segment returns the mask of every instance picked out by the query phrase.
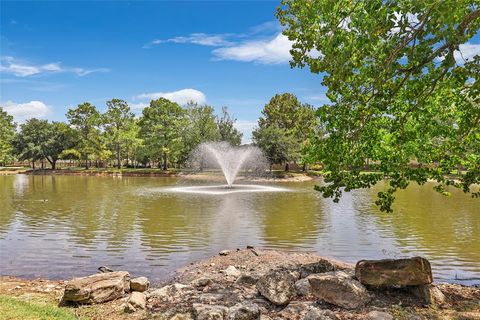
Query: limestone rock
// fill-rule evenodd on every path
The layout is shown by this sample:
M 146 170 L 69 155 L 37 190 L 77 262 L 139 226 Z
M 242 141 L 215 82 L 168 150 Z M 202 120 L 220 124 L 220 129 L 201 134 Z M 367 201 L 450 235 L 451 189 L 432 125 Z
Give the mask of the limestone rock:
M 256 304 L 252 303 L 239 303 L 229 309 L 228 314 L 228 320 L 256 320 L 260 319 L 260 310 Z
M 176 298 L 177 298 L 190 292 L 194 290 L 192 286 L 180 284 L 181 283 L 173 283 L 175 284 L 165 286 L 161 288 L 157 289 L 153 291 L 149 294 L 149 298 L 159 298 L 165 300 L 170 300 Z
M 72 302 L 88 304 L 93 303 L 101 303 L 122 297 L 124 294 L 130 290 L 130 276 L 128 272 L 124 271 L 119 271 L 115 272 L 101 273 L 85 277 L 72 279 L 66 283 L 62 302 Z
M 125 309 L 126 312 L 134 312 L 141 309 L 145 309 L 146 305 L 146 297 L 144 293 L 136 291 L 134 291 L 130 296 L 127 302 Z
M 321 310 L 317 308 L 311 308 L 305 315 L 302 319 L 303 320 L 335 320 L 339 319 L 332 310 Z
M 237 278 L 241 275 L 241 271 L 240 271 L 236 268 L 233 266 L 228 266 L 224 271 L 227 276 L 231 276 L 232 277 Z
M 273 270 L 260 278 L 256 285 L 256 287 L 260 294 L 266 298 L 271 302 L 276 305 L 286 305 L 290 301 L 291 297 L 295 294 L 295 290 L 294 286 L 295 280 L 294 276 L 289 272 L 285 270 Z
M 230 254 L 230 251 L 228 250 L 223 250 L 219 252 L 219 255 L 222 256 L 226 256 Z
M 147 290 L 148 290 L 150 283 L 147 277 L 138 277 L 130 280 L 130 290 L 133 291 L 143 292 Z
M 188 313 L 177 313 L 179 314 L 176 314 L 172 317 L 168 320 L 193 320 L 190 314 Z
M 304 278 L 295 282 L 295 288 L 297 295 L 301 296 L 305 296 L 310 295 L 311 291 L 311 288 L 308 278 Z
M 372 311 L 367 314 L 367 319 L 370 320 L 392 320 L 394 319 L 392 315 L 386 312 L 378 311 Z
M 194 304 L 193 303 L 193 307 L 195 318 L 197 320 L 223 320 L 227 314 L 228 310 L 226 307 L 216 305 Z
M 191 284 L 195 287 L 204 287 L 213 283 L 213 281 L 211 278 L 205 277 L 200 277 L 202 278 L 198 278 L 192 281 Z
M 432 284 L 429 284 L 425 285 L 415 286 L 411 288 L 412 293 L 416 296 L 422 299 L 426 304 L 435 305 L 440 305 L 445 303 L 446 298 L 445 296 L 439 288 Z
M 311 274 L 315 274 L 329 272 L 336 271 L 336 267 L 330 262 L 329 261 L 324 259 L 321 259 L 317 262 L 301 265 L 299 269 L 300 275 L 301 278 L 305 278 Z
M 406 286 L 430 284 L 433 280 L 430 263 L 425 259 L 421 257 L 413 257 L 415 258 L 403 259 L 366 260 L 363 260 L 357 262 L 355 269 L 356 278 L 363 284 L 374 286 Z
M 258 274 L 252 273 L 242 273 L 238 278 L 236 281 L 237 284 L 244 285 L 255 285 L 258 281 L 260 277 Z
M 310 283 L 312 294 L 319 298 L 324 300 L 329 303 L 348 309 L 354 309 L 365 305 L 370 299 L 370 298 L 366 289 L 361 283 L 353 279 L 346 273 L 342 271 L 337 271 L 320 274 L 312 275 L 308 278 Z

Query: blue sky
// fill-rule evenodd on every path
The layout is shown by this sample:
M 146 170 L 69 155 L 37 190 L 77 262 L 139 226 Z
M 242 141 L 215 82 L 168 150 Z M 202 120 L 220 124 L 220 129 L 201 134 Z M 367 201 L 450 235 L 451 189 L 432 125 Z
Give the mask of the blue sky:
M 127 100 L 138 115 L 151 98 L 163 96 L 180 103 L 191 99 L 212 105 L 218 110 L 227 105 L 238 121 L 238 126 L 247 141 L 264 105 L 275 93 L 290 92 L 296 94 L 302 101 L 318 106 L 326 102 L 320 76 L 311 74 L 308 70 L 291 69 L 288 63 L 290 43 L 281 33 L 280 27 L 274 16 L 278 1 L 150 2 L 75 2 L 67 1 L 47 2 L 1 1 L 1 31 L 0 102 L 20 123 L 30 116 L 64 121 L 67 109 L 86 101 L 94 103 L 100 111 L 105 110 L 105 102 L 113 97 Z M 479 52 L 480 45 L 475 45 L 468 52 Z

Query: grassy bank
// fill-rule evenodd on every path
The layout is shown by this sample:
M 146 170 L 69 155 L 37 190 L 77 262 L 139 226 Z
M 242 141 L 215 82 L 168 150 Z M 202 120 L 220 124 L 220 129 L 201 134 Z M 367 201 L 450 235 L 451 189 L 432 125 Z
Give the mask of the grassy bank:
M 71 310 L 57 307 L 54 303 L 42 302 L 31 302 L 24 299 L 2 295 L 0 295 L 0 319 L 11 320 L 15 319 L 30 320 L 67 320 L 82 319 L 75 316 Z

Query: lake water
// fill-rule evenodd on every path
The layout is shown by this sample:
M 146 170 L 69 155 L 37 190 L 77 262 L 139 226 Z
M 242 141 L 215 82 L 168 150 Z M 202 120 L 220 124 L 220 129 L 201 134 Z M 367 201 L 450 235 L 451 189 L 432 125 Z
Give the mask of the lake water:
M 174 178 L 10 175 L 0 177 L 0 274 L 28 277 L 67 278 L 95 273 L 98 266 L 107 265 L 116 270 L 129 270 L 133 276 L 142 275 L 149 276 L 154 282 L 166 279 L 180 266 L 216 254 L 222 250 L 253 245 L 257 247 L 312 251 L 321 255 L 351 262 L 361 259 L 394 258 L 421 255 L 431 260 L 435 280 L 469 284 L 480 283 L 480 201 L 453 189 L 452 196 L 447 198 L 433 191 L 431 183 L 421 187 L 413 185 L 406 190 L 398 193 L 394 214 L 381 213 L 373 203 L 377 192 L 383 187 L 346 193 L 338 205 L 313 190 L 315 182 L 278 183 L 273 185 L 288 191 L 220 194 L 202 194 L 174 193 L 167 190 L 173 186 L 199 184 Z

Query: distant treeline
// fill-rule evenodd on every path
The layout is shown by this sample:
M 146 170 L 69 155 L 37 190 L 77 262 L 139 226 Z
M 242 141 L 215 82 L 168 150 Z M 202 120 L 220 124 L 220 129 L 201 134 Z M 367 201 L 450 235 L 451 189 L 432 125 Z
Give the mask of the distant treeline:
M 149 106 L 144 108 L 140 117 L 136 117 L 126 101 L 119 99 L 107 100 L 105 113 L 99 112 L 95 106 L 88 102 L 80 104 L 75 108 L 69 109 L 66 115 L 68 122 L 54 122 L 33 118 L 19 125 L 15 123 L 13 117 L 0 107 L 0 165 L 6 165 L 18 161 L 28 161 L 34 169 L 35 162 L 48 163 L 50 168 L 55 169 L 58 160 L 68 160 L 86 168 L 93 167 L 158 167 L 166 170 L 171 167 L 180 168 L 186 164 L 192 151 L 200 144 L 207 141 L 225 141 L 235 146 L 241 145 L 242 134 L 235 126 L 236 119 L 229 113 L 227 107 L 223 107 L 220 115 L 216 115 L 212 106 L 191 102 L 184 106 L 163 98 L 151 101 Z M 253 142 L 263 150 L 271 165 L 292 162 L 302 161 L 302 148 L 308 144 L 309 137 L 315 130 L 315 119 L 313 107 L 300 103 L 294 95 L 286 93 L 279 95 L 275 95 L 265 107 L 253 133 Z

